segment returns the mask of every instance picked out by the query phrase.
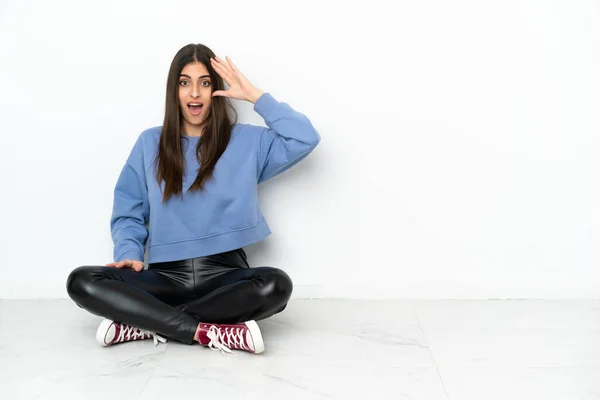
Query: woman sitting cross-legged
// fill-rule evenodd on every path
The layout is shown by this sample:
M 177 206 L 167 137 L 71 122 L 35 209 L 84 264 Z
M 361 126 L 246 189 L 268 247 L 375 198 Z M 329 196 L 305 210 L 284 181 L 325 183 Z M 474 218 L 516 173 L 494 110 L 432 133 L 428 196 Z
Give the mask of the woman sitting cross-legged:
M 114 263 L 76 267 L 68 276 L 66 285 L 69 296 L 80 307 L 103 318 L 95 337 L 105 346 L 132 340 L 154 339 L 155 344 L 171 339 L 186 344 L 198 343 L 228 353 L 233 349 L 259 353 L 265 349 L 257 321 L 283 311 L 291 296 L 293 285 L 287 273 L 275 267 L 250 267 L 243 247 L 262 240 L 271 233 L 259 207 L 257 185 L 287 170 L 308 156 L 320 141 L 320 136 L 307 117 L 252 85 L 227 56 L 225 61 L 218 57 L 205 45 L 191 44 L 181 48 L 172 61 L 167 79 L 165 115 L 163 125 L 145 130 L 138 137 L 116 183 L 110 227 L 114 246 Z M 255 111 L 263 117 L 268 127 L 237 123 L 237 116 L 231 121 L 227 111 L 231 106 L 229 98 L 253 102 Z M 146 270 L 144 264 L 146 244 L 148 250 Z

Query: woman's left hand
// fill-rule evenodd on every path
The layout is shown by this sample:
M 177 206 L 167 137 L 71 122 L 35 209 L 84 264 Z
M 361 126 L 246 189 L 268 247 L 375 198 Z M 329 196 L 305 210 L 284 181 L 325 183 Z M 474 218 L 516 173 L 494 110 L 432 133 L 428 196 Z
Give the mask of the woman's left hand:
M 229 86 L 229 90 L 218 90 L 213 92 L 211 96 L 222 96 L 242 100 L 246 100 L 255 103 L 263 93 L 248 81 L 246 77 L 240 72 L 228 56 L 225 61 L 216 56 L 216 59 L 211 58 L 211 64 L 214 70 L 226 81 Z

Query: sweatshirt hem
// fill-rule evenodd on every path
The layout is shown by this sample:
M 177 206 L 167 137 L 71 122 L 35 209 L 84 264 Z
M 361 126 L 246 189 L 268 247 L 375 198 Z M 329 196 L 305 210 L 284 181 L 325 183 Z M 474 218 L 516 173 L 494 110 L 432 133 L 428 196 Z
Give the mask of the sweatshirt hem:
M 175 261 L 205 256 L 224 252 L 237 249 L 259 241 L 269 236 L 271 232 L 264 218 L 259 223 L 246 229 L 231 231 L 211 236 L 182 241 L 159 244 L 153 245 L 148 247 L 148 263 Z

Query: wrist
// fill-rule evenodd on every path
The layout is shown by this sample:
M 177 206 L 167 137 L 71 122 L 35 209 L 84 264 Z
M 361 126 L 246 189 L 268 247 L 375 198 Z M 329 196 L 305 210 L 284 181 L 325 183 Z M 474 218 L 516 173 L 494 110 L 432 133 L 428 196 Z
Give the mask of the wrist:
M 264 92 L 258 89 L 255 89 L 251 94 L 248 99 L 251 103 L 255 104 L 257 100 L 261 97 Z

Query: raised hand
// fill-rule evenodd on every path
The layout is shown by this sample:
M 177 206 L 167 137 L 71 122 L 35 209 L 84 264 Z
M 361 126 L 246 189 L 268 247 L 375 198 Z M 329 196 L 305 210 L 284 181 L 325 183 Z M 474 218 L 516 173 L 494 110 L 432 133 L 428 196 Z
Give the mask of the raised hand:
M 144 268 L 144 264 L 142 261 L 136 260 L 132 260 L 126 259 L 128 260 L 124 260 L 117 262 L 110 263 L 106 264 L 107 267 L 124 268 L 130 268 L 138 272 L 142 271 Z
M 218 90 L 213 92 L 211 96 L 223 96 L 241 100 L 246 100 L 255 103 L 263 93 L 252 84 L 248 80 L 237 68 L 229 57 L 226 56 L 226 62 L 218 57 L 214 58 L 211 58 L 211 64 L 214 69 L 226 82 L 229 86 L 229 89 L 225 90 Z

